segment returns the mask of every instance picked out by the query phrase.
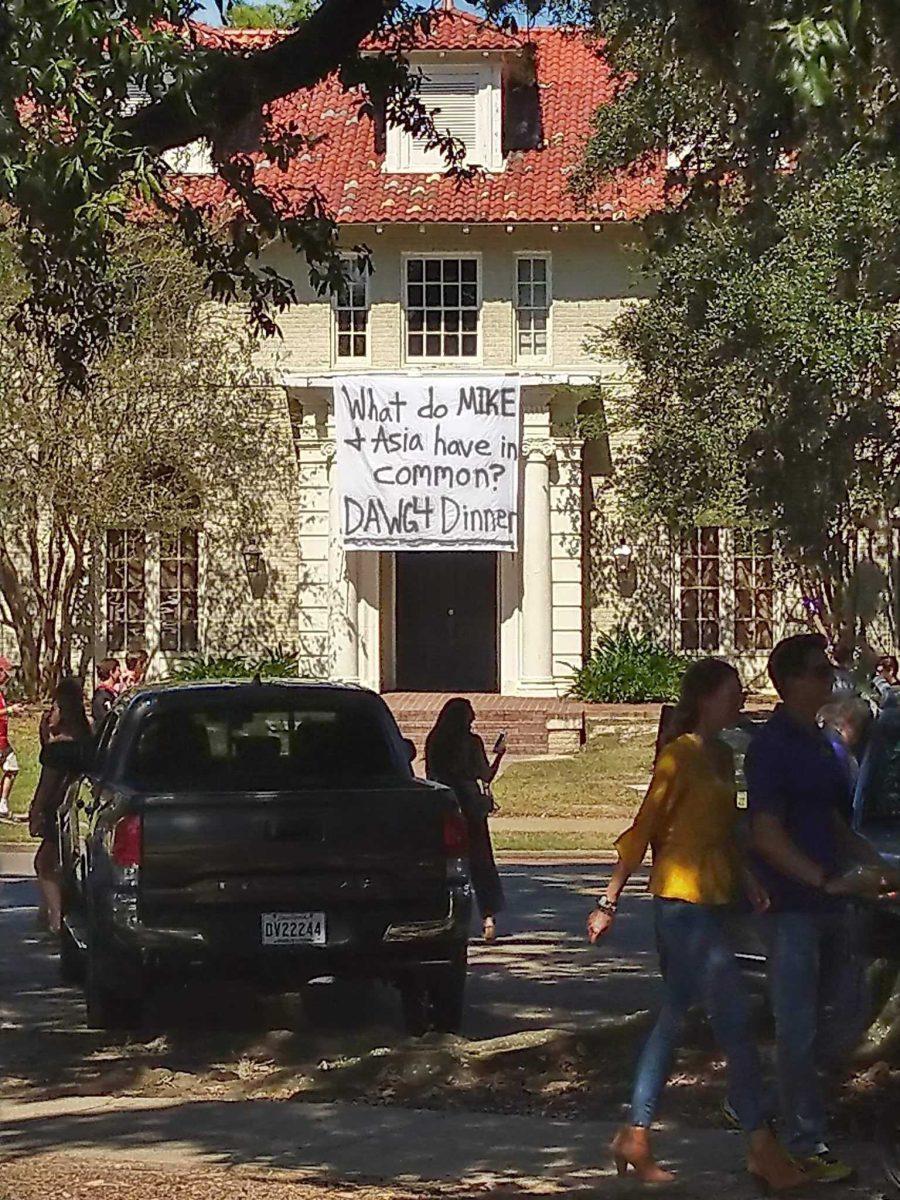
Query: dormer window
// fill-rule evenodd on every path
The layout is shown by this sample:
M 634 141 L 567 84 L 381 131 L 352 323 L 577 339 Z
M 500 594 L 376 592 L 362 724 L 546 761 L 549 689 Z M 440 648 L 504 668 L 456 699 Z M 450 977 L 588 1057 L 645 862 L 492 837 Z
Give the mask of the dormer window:
M 501 72 L 499 64 L 440 61 L 414 64 L 421 72 L 420 100 L 432 115 L 436 130 L 442 135 L 448 134 L 462 142 L 466 149 L 465 165 L 479 167 L 489 171 L 501 171 L 503 166 L 501 143 L 502 110 L 501 99 Z M 432 173 L 446 170 L 448 163 L 439 148 L 427 149 L 427 137 L 418 137 L 396 126 L 388 129 L 386 167 L 387 172 Z

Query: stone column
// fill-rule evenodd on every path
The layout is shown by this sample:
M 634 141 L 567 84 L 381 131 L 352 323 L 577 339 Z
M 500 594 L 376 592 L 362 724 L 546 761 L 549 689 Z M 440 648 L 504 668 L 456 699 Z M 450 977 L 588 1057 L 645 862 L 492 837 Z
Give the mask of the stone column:
M 341 536 L 339 493 L 335 455 L 333 450 L 328 460 L 329 510 L 329 602 L 332 675 L 336 680 L 356 684 L 359 680 L 359 610 L 356 551 L 345 551 Z
M 554 443 L 548 439 L 525 443 L 524 494 L 522 540 L 522 667 L 521 691 L 538 695 L 554 695 L 556 691 L 553 676 L 553 651 L 550 480 L 550 459 L 554 453 Z

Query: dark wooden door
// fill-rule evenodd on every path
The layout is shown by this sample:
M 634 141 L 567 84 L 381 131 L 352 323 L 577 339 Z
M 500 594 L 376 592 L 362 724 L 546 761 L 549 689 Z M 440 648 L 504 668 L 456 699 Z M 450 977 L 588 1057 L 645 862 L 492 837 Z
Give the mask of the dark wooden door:
M 396 606 L 397 688 L 404 691 L 455 692 L 493 692 L 498 690 L 498 657 L 497 554 L 493 552 L 398 552 L 396 556 Z

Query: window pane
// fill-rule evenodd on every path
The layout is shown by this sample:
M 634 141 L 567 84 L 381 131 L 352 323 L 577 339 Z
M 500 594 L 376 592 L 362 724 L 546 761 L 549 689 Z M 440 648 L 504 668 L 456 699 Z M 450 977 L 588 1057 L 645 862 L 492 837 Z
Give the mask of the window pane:
M 421 282 L 424 277 L 424 262 L 420 259 L 412 259 L 408 261 L 407 268 L 408 278 L 410 282 Z
M 410 282 L 407 287 L 408 353 L 409 357 L 447 358 L 476 357 L 478 352 L 478 262 L 473 259 L 432 258 L 424 257 L 418 260 L 422 267 L 421 282 Z M 461 339 L 460 333 L 473 336 Z
M 547 263 L 543 258 L 519 259 L 518 270 L 517 307 L 516 317 L 520 331 L 530 331 L 531 337 L 519 339 L 520 352 L 523 357 L 545 357 L 548 352 L 549 307 L 550 303 Z
M 703 650 L 710 651 L 715 651 L 719 649 L 720 643 L 719 627 L 717 622 L 710 622 L 703 625 L 701 631 L 701 645 Z
M 345 261 L 346 284 L 340 289 L 336 302 L 336 326 L 338 334 L 336 349 L 338 357 L 365 357 L 367 352 L 367 340 L 369 305 L 368 296 L 368 275 L 362 271 L 356 261 Z M 354 333 L 357 337 L 349 338 L 342 335 Z
M 705 558 L 701 560 L 701 585 L 706 588 L 717 588 L 719 583 L 719 564 L 718 559 L 712 558 Z
M 703 589 L 700 593 L 701 607 L 701 615 L 707 619 L 717 619 L 719 612 L 719 597 L 717 591 L 707 589 Z
M 717 556 L 719 552 L 719 530 L 715 527 L 705 527 L 700 530 L 700 536 L 701 552 L 705 555 L 713 555 Z
M 694 651 L 700 649 L 700 640 L 699 629 L 696 623 L 691 621 L 683 621 L 681 624 L 681 642 L 682 648 L 686 651 Z

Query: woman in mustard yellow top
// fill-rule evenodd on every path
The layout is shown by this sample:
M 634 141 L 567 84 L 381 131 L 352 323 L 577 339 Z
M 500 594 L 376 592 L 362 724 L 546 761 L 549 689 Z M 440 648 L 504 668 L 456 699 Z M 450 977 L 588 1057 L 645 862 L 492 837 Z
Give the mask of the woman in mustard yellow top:
M 749 1138 L 748 1168 L 771 1188 L 781 1190 L 799 1185 L 806 1180 L 766 1128 L 759 1063 L 750 1027 L 747 998 L 725 922 L 729 908 L 745 893 L 758 909 L 767 905 L 761 890 L 744 867 L 736 836 L 737 811 L 734 765 L 730 749 L 718 736 L 738 720 L 743 702 L 743 690 L 736 670 L 720 659 L 706 659 L 693 664 L 685 674 L 672 735 L 659 753 L 649 789 L 632 826 L 616 842 L 619 862 L 588 921 L 589 939 L 595 944 L 613 925 L 620 894 L 650 847 L 654 856 L 650 883 L 665 992 L 662 1010 L 639 1061 L 633 1092 L 631 1124 L 620 1131 L 612 1145 L 619 1174 L 632 1168 L 643 1182 L 668 1182 L 674 1177 L 657 1164 L 650 1148 L 649 1131 L 678 1046 L 685 1015 L 696 1001 L 704 1002 L 720 1046 L 727 1053 L 731 1101 Z

